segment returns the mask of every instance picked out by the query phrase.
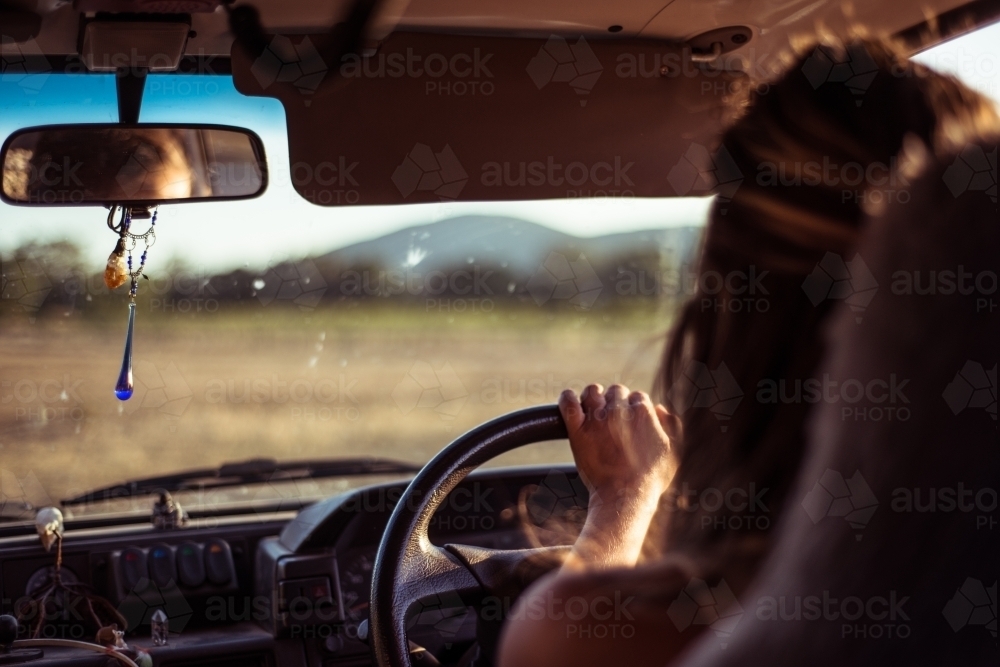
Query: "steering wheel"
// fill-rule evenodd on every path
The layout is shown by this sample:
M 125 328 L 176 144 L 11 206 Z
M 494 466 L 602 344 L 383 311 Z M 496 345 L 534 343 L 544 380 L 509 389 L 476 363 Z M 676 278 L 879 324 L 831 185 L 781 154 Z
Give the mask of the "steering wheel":
M 429 541 L 428 530 L 431 519 L 451 491 L 472 471 L 500 454 L 528 444 L 567 438 L 567 430 L 557 405 L 545 405 L 521 410 L 499 417 L 462 435 L 438 453 L 413 479 L 395 506 L 378 549 L 373 571 L 368 638 L 376 663 L 381 667 L 410 667 L 410 647 L 406 634 L 407 611 L 420 600 L 437 595 L 467 599 L 484 593 L 514 597 L 541 575 L 559 565 L 569 550 L 569 546 L 514 550 L 496 550 L 460 545 L 435 546 Z

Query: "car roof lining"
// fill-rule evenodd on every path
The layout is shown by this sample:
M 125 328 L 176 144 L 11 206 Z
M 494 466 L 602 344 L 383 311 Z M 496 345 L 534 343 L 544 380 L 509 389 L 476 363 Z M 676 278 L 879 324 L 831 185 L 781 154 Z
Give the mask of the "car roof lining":
M 406 0 L 401 16 L 388 18 L 398 30 L 460 34 L 481 33 L 539 37 L 547 34 L 609 36 L 608 27 L 620 26 L 614 37 L 686 41 L 699 34 L 728 25 L 746 25 L 756 32 L 752 47 L 755 51 L 778 52 L 795 36 L 817 31 L 818 26 L 837 33 L 853 25 L 863 25 L 875 35 L 901 35 L 915 52 L 977 26 L 993 22 L 1000 17 L 1000 0 L 929 0 L 919 3 L 901 3 L 887 0 L 858 3 L 851 7 L 838 0 L 791 0 L 780 5 L 758 0 L 734 3 L 728 0 L 632 0 L 607 4 L 601 0 L 482 0 L 476 3 L 476 12 L 469 12 L 467 0 Z M 345 15 L 350 0 L 255 0 L 249 3 L 259 10 L 263 27 L 269 32 L 287 34 L 320 34 Z M 24 0 L 9 0 L 4 4 L 34 9 L 33 5 L 54 7 L 41 15 L 41 30 L 30 42 L 31 53 L 47 56 L 74 56 L 79 50 L 81 14 L 69 3 L 35 3 Z M 193 36 L 188 41 L 185 54 L 191 58 L 229 57 L 233 41 L 225 11 L 220 8 L 213 13 L 191 13 Z M 25 46 L 11 41 L 2 47 L 4 52 Z M 399 7 L 399 0 L 386 1 L 382 5 Z

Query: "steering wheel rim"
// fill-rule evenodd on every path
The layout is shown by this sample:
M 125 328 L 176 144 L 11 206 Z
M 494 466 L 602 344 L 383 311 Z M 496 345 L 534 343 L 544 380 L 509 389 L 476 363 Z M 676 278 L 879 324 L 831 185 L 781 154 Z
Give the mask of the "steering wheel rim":
M 406 634 L 406 613 L 417 600 L 445 592 L 461 594 L 481 590 L 480 582 L 461 561 L 428 541 L 428 530 L 432 517 L 450 492 L 472 471 L 493 458 L 524 445 L 567 438 L 566 427 L 557 405 L 544 405 L 512 412 L 485 423 L 465 433 L 443 449 L 423 467 L 407 487 L 394 508 L 378 549 L 373 571 L 369 617 L 369 642 L 378 667 L 410 667 L 409 646 Z

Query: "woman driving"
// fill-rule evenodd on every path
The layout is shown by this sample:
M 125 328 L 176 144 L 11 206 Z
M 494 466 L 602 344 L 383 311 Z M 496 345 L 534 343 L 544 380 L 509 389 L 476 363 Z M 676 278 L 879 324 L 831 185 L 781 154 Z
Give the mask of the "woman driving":
M 699 266 L 700 275 L 755 271 L 769 298 L 767 312 L 747 312 L 728 307 L 735 294 L 695 294 L 685 306 L 667 344 L 656 387 L 666 406 L 626 387 L 590 385 L 579 396 L 567 390 L 559 399 L 577 466 L 592 495 L 586 523 L 563 567 L 525 592 L 512 613 L 501 644 L 500 663 L 506 667 L 574 665 L 663 665 L 671 662 L 701 630 L 711 627 L 724 648 L 739 618 L 733 611 L 775 549 L 776 527 L 784 524 L 798 473 L 811 447 L 808 417 L 815 402 L 796 397 L 793 388 L 818 375 L 824 356 L 839 343 L 823 334 L 836 313 L 855 322 L 865 319 L 864 303 L 855 299 L 848 310 L 835 292 L 806 289 L 817 266 L 852 262 L 864 234 L 880 225 L 888 187 L 907 187 L 919 155 L 942 156 L 997 129 L 999 121 L 991 104 L 955 80 L 911 63 L 883 41 L 855 40 L 845 44 L 825 43 L 800 49 L 776 83 L 737 102 L 738 117 L 722 137 L 720 152 L 730 157 L 744 177 L 731 202 L 716 201 L 710 216 Z M 817 54 L 840 63 L 868 59 L 878 67 L 862 95 L 837 80 L 815 84 L 808 67 Z M 708 406 L 718 402 L 723 384 L 738 386 L 742 398 L 723 427 Z M 776 400 L 759 390 L 764 387 L 788 388 Z M 810 178 L 816 165 L 827 166 L 819 178 Z

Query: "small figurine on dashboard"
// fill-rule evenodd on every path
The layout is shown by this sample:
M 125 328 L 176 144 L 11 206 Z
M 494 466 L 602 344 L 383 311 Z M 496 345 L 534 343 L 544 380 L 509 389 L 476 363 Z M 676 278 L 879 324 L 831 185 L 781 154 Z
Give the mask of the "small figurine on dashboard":
M 95 643 L 104 647 L 109 650 L 125 656 L 130 659 L 139 667 L 152 667 L 152 660 L 150 655 L 144 649 L 131 647 L 124 641 L 124 631 L 119 629 L 117 624 L 113 623 L 109 625 L 101 627 L 96 634 Z
M 181 527 L 187 522 L 187 515 L 179 503 L 175 501 L 168 492 L 163 491 L 154 505 L 152 513 L 152 522 L 155 529 L 171 529 Z
M 128 647 L 124 640 L 124 631 L 120 630 L 117 624 L 113 623 L 110 625 L 101 627 L 96 634 L 95 642 L 105 647 L 119 649 Z

